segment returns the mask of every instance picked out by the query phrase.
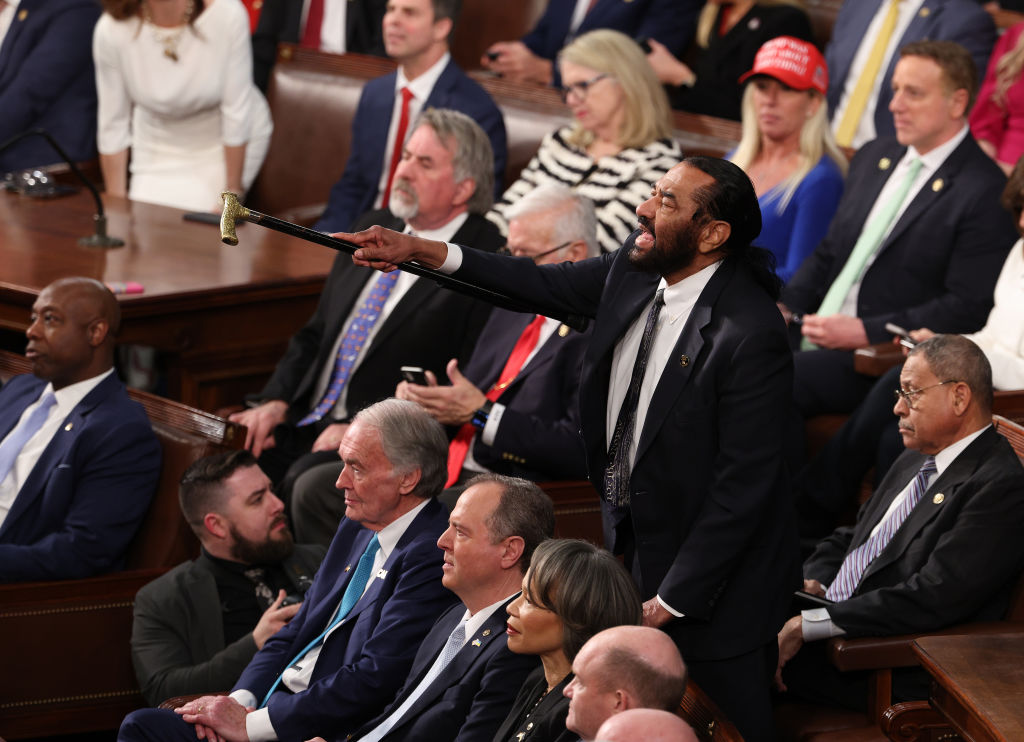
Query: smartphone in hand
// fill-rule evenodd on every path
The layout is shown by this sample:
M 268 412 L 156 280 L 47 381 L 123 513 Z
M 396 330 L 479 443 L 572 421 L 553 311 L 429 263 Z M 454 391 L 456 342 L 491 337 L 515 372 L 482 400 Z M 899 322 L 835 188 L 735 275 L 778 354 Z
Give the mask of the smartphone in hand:
M 428 382 L 424 369 L 420 367 L 410 366 L 401 366 L 400 371 L 403 379 L 409 383 L 418 385 L 427 386 Z

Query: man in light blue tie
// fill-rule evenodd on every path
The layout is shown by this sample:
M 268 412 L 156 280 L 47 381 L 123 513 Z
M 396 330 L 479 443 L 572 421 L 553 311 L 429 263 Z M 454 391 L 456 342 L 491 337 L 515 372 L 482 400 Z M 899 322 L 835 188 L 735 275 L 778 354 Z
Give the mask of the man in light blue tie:
M 345 497 L 347 518 L 343 521 L 298 614 L 265 644 L 241 675 L 230 696 L 204 696 L 172 712 L 152 708 L 127 716 L 118 735 L 121 740 L 195 740 L 197 731 L 213 740 L 305 740 L 317 734 L 339 739 L 382 711 L 405 682 L 419 645 L 440 614 L 456 599 L 442 584 L 442 554 L 435 543 L 447 526 L 447 511 L 435 500 L 446 479 L 447 439 L 441 426 L 413 403 L 388 399 L 362 410 L 349 427 L 338 451 L 345 465 L 338 480 L 339 496 Z
M 153 496 L 160 468 L 160 448 L 142 406 L 130 399 L 113 369 L 113 354 L 121 315 L 116 298 L 102 283 L 88 278 L 63 278 L 42 289 L 33 306 L 26 353 L 34 373 L 14 377 L 0 391 L 0 582 L 82 578 L 119 568 Z
M 862 507 L 855 526 L 840 528 L 818 546 L 804 566 L 804 590 L 825 599 L 826 606 L 808 609 L 788 621 L 779 636 L 781 683 L 806 700 L 833 702 L 864 710 L 866 680 L 860 673 L 840 673 L 825 661 L 822 640 L 834 636 L 879 636 L 927 632 L 965 621 L 999 620 L 1008 608 L 1010 593 L 1024 564 L 1024 469 L 1008 442 L 992 428 L 992 388 L 990 364 L 978 346 L 961 335 L 936 335 L 911 350 L 900 376 L 894 410 L 907 451 L 896 461 L 870 500 Z M 927 697 L 927 684 L 920 670 L 918 675 L 894 676 L 894 702 Z
M 966 118 L 978 87 L 975 63 L 966 49 L 951 41 L 921 41 L 902 46 L 892 79 L 893 94 L 889 105 L 897 136 L 883 137 L 863 145 L 853 158 L 842 199 L 826 237 L 793 276 L 781 294 L 783 314 L 800 337 L 802 352 L 795 353 L 795 404 L 803 418 L 826 413 L 848 413 L 857 406 L 875 380 L 854 372 L 853 349 L 891 340 L 887 322 L 906 328 L 928 327 L 940 332 L 970 332 L 982 328 L 992 304 L 992 293 L 999 271 L 1016 237 L 1013 222 L 998 204 L 1006 177 L 971 137 Z

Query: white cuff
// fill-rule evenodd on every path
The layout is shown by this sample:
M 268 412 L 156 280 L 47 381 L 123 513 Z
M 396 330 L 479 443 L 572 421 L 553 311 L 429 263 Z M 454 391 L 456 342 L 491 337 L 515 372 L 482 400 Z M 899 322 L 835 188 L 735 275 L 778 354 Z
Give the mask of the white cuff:
M 480 434 L 482 442 L 488 446 L 492 446 L 496 437 L 500 423 L 500 420 L 506 408 L 504 405 L 495 403 L 488 415 L 488 420 Z
M 678 611 L 667 604 L 660 596 L 661 595 L 656 595 L 656 597 L 661 606 L 673 615 L 678 618 L 685 617 L 686 614 Z
M 252 692 L 246 689 L 239 689 L 229 694 L 229 697 L 235 700 L 244 707 L 254 707 L 258 706 L 258 700 Z
M 250 742 L 275 742 L 278 738 L 269 717 L 269 712 L 267 708 L 262 708 L 247 715 L 246 720 L 246 731 Z
M 801 626 L 804 642 L 816 641 L 844 635 L 845 631 L 832 622 L 827 607 L 808 609 L 801 612 L 802 620 Z
M 451 274 L 458 270 L 461 266 L 462 260 L 462 252 L 460 247 L 453 243 L 446 242 L 447 250 L 447 255 L 444 261 L 439 268 L 440 273 Z

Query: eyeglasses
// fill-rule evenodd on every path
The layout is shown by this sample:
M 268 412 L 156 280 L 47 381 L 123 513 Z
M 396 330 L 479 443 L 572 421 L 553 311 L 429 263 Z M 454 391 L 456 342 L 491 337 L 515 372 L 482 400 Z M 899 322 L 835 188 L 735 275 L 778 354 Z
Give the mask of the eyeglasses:
M 894 399 L 898 402 L 901 398 L 905 401 L 909 409 L 914 409 L 914 405 L 913 401 L 915 397 L 930 389 L 951 383 L 958 383 L 958 380 L 948 380 L 922 388 L 905 390 L 901 388 L 894 389 Z
M 569 93 L 575 94 L 577 98 L 581 100 L 585 99 L 591 86 L 609 76 L 605 73 L 601 73 L 588 80 L 582 81 L 565 86 L 558 87 L 558 89 L 564 102 L 568 102 Z
M 529 257 L 535 262 L 544 257 L 561 250 L 572 244 L 576 240 L 570 240 L 548 250 L 537 254 L 530 255 L 520 248 L 509 248 L 507 245 L 498 250 L 499 254 L 511 255 L 517 257 Z

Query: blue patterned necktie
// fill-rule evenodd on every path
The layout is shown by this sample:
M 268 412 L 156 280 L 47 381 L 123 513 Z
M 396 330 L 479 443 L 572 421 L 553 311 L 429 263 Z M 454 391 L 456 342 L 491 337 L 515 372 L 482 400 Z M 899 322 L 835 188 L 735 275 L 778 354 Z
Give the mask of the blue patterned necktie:
M 380 274 L 370 292 L 358 309 L 347 329 L 337 353 L 331 378 L 324 396 L 312 411 L 298 422 L 297 426 L 305 426 L 321 420 L 335 405 L 348 379 L 355 362 L 369 334 L 381 315 L 384 305 L 392 292 L 399 276 L 399 271 Z
M 854 592 L 871 562 L 884 550 L 923 495 L 927 488 L 928 478 L 937 471 L 934 458 L 929 456 L 925 460 L 912 483 L 910 490 L 904 500 L 863 544 L 846 556 L 835 578 L 826 592 L 828 600 L 841 601 L 848 599 Z
M 628 506 L 630 501 L 629 484 L 631 473 L 630 455 L 634 433 L 639 395 L 654 338 L 657 321 L 664 302 L 664 289 L 659 289 L 649 310 L 626 394 L 619 411 L 616 424 L 607 455 L 608 461 L 604 474 L 604 496 L 606 501 L 613 506 Z
M 291 667 L 301 660 L 311 649 L 321 643 L 329 632 L 346 617 L 362 595 L 369 579 L 376 554 L 380 547 L 377 534 L 374 534 L 360 558 L 355 571 L 346 587 L 340 606 L 334 617 L 323 631 L 303 648 L 287 665 L 286 669 Z M 271 696 L 283 679 L 283 671 L 274 682 L 261 703 L 260 708 L 265 707 Z
M 38 405 L 27 418 L 20 422 L 0 443 L 0 482 L 4 481 L 10 473 L 23 448 L 39 430 L 47 419 L 50 409 L 56 402 L 53 391 L 48 391 L 41 399 Z

